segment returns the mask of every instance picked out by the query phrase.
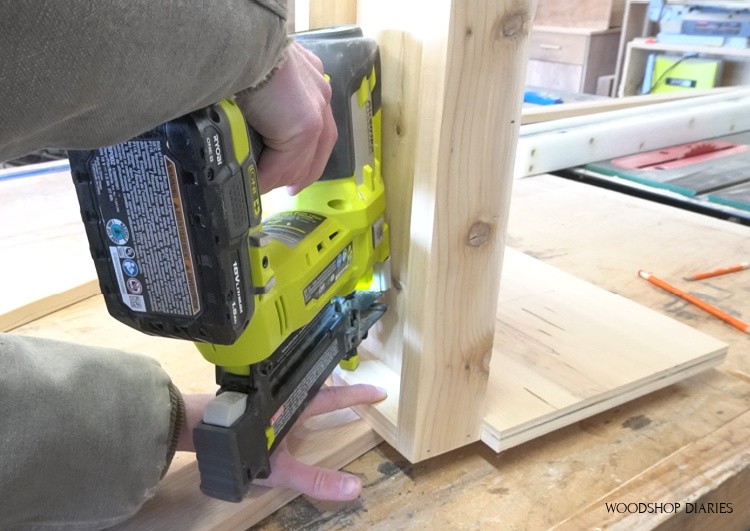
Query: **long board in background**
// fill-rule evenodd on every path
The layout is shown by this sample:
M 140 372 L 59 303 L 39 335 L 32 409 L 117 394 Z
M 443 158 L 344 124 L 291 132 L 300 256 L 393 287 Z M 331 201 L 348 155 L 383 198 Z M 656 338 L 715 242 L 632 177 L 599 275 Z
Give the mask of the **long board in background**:
M 0 331 L 7 331 L 100 292 L 94 266 L 89 254 L 85 232 L 80 216 L 78 203 L 66 160 L 0 171 L 0 254 L 2 261 L 0 272 Z

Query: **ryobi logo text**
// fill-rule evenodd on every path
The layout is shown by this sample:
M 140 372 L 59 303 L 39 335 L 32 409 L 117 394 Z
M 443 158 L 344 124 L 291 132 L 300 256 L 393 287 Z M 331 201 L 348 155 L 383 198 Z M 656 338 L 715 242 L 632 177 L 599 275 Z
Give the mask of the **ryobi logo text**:
M 218 165 L 223 165 L 223 158 L 220 138 L 218 134 L 214 134 L 213 136 L 206 136 L 206 145 L 209 156 L 209 162 L 213 163 L 214 162 Z

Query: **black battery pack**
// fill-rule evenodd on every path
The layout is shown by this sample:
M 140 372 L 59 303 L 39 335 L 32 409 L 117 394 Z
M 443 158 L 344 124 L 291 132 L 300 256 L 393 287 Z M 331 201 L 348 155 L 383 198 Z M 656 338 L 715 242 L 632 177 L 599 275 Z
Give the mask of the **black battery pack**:
M 248 250 L 248 233 L 260 221 L 259 202 L 254 199 L 257 192 L 256 169 L 252 151 L 237 154 L 236 146 L 248 146 L 247 138 L 237 144 L 232 135 L 248 134 L 241 113 L 234 103 L 225 101 L 166 123 L 129 141 L 95 150 L 69 151 L 71 171 L 100 285 L 109 313 L 127 325 L 149 334 L 222 344 L 232 344 L 246 327 L 253 313 L 253 289 Z M 237 127 L 236 111 L 240 116 L 242 128 Z

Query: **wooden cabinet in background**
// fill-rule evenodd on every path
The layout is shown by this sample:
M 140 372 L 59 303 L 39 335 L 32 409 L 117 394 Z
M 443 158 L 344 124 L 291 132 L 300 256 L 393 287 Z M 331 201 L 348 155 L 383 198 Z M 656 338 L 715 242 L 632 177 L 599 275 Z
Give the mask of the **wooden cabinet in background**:
M 595 30 L 591 29 L 535 25 L 531 35 L 526 84 L 566 92 L 582 92 L 591 94 L 610 95 L 609 87 L 615 72 L 620 32 L 619 28 Z

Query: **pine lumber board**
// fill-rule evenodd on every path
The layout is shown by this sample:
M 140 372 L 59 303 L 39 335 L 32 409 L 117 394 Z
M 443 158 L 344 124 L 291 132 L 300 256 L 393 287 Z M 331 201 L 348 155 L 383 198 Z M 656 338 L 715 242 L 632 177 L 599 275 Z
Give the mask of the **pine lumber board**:
M 63 307 L 98 293 L 99 289 L 93 264 L 88 252 L 88 246 L 75 192 L 68 169 L 51 173 L 0 180 L 0 254 L 3 258 L 0 280 L 0 331 L 7 331 Z
M 556 526 L 555 531 L 603 528 L 613 530 L 648 529 L 673 530 L 689 530 L 710 529 L 718 531 L 741 529 L 750 522 L 750 412 L 745 412 L 702 438 L 680 449 Z M 656 512 L 613 513 L 606 510 L 606 503 L 640 503 L 680 504 L 680 510 Z
M 389 204 L 388 213 L 399 212 L 397 219 L 389 219 L 394 256 L 406 246 L 405 259 L 393 269 L 399 291 L 392 307 L 399 324 L 388 330 L 376 329 L 370 335 L 395 350 L 368 347 L 375 355 L 385 350 L 384 364 L 400 358 L 401 387 L 396 448 L 412 461 L 423 460 L 476 441 L 480 435 L 484 393 L 488 376 L 485 359 L 491 355 L 495 324 L 494 320 L 512 175 L 512 163 L 519 124 L 528 40 L 535 2 L 526 0 L 401 2 L 394 0 L 359 0 L 359 18 L 366 33 L 380 40 L 384 79 L 392 79 L 393 85 L 383 85 L 383 113 L 391 120 L 383 124 L 383 173 L 389 201 L 394 194 L 410 197 L 403 214 Z M 392 71 L 406 71 L 407 63 L 412 74 L 404 85 Z
M 618 295 L 609 292 L 512 249 L 507 249 L 498 307 L 495 352 L 491 362 L 482 440 L 498 452 L 540 436 L 718 365 L 726 356 L 728 345 L 706 334 Z
M 297 497 L 299 493 L 289 490 L 253 487 L 247 497 L 240 503 L 225 502 L 203 495 L 198 488 L 200 482 L 197 466 L 193 456 L 183 453 L 159 486 L 154 498 L 145 504 L 141 511 L 132 519 L 114 529 L 135 530 L 145 529 L 206 530 L 218 531 L 246 529 L 254 525 Z M 291 451 L 303 462 L 327 468 L 341 468 L 377 445 L 381 440 L 375 432 L 352 411 L 348 411 L 332 414 L 316 422 L 308 422 L 304 430 L 296 429 L 287 439 Z
M 633 108 L 678 100 L 682 100 L 736 90 L 737 86 L 732 87 L 720 87 L 702 90 L 631 96 L 583 101 L 577 101 L 549 106 L 527 106 L 522 109 L 522 125 L 541 122 L 545 122 L 567 118 Z
M 309 25 L 310 29 L 320 28 L 325 27 L 342 24 L 355 24 L 357 20 L 357 0 L 309 0 Z
M 750 89 L 743 87 L 682 100 L 668 101 L 639 107 L 622 109 L 601 113 L 575 116 L 563 119 L 524 125 L 521 130 L 517 144 L 514 174 L 517 178 L 526 176 L 537 175 L 629 154 L 644 152 L 678 144 L 696 141 L 750 130 Z

